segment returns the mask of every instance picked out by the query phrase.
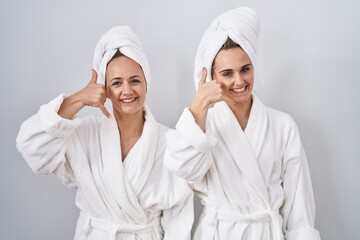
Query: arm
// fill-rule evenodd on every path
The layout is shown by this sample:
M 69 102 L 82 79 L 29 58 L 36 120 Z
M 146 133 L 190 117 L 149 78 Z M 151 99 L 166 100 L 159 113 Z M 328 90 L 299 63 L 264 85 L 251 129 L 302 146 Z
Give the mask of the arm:
M 54 173 L 61 178 L 65 185 L 72 186 L 74 185 L 74 180 L 71 168 L 67 162 L 65 156 L 67 140 L 81 123 L 79 119 L 70 120 L 61 118 L 57 113 L 57 112 L 65 96 L 61 95 L 49 103 L 40 107 L 39 112 L 22 123 L 16 141 L 17 148 L 35 174 L 52 174 Z
M 161 219 L 161 224 L 164 230 L 164 240 L 171 240 L 175 239 L 180 240 L 191 240 L 191 231 L 194 218 L 193 193 L 191 189 L 186 185 L 184 193 L 181 195 L 185 197 L 177 204 L 171 208 L 163 211 L 163 215 Z
M 96 83 L 97 79 L 97 74 L 95 70 L 92 70 L 92 77 L 90 81 L 85 88 L 64 99 L 58 111 L 58 115 L 62 117 L 62 118 L 71 119 L 84 107 L 87 106 L 98 107 L 103 113 L 106 117 L 110 118 L 111 116 L 107 110 L 104 106 L 106 99 L 105 85 Z
M 96 83 L 97 76 L 94 70 L 92 78 L 86 87 L 78 92 L 66 98 L 62 95 L 45 105 L 41 106 L 39 112 L 31 117 L 23 123 L 19 131 L 16 141 L 18 149 L 33 171 L 40 174 L 56 174 L 67 185 L 72 185 L 74 182 L 72 170 L 69 164 L 66 160 L 66 145 L 70 142 L 68 141 L 75 130 L 81 123 L 79 119 L 73 119 L 75 115 L 86 105 L 95 105 L 101 109 L 105 115 L 108 114 L 103 105 L 105 101 L 105 95 L 104 85 Z
M 215 80 L 206 83 L 207 72 L 206 68 L 203 68 L 202 75 L 199 83 L 198 90 L 193 100 L 189 109 L 185 109 L 176 126 L 176 131 L 170 130 L 167 134 L 168 147 L 165 156 L 165 164 L 173 173 L 182 178 L 192 182 L 198 182 L 203 178 L 209 169 L 212 163 L 211 149 L 216 143 L 216 138 L 209 136 L 209 132 L 205 132 L 206 122 L 209 106 L 214 103 L 224 100 L 226 98 L 220 85 Z
M 205 127 L 207 115 L 210 104 L 212 104 L 223 100 L 226 98 L 224 94 L 220 84 L 216 80 L 206 83 L 207 69 L 203 67 L 201 78 L 198 85 L 198 90 L 193 100 L 189 109 L 193 116 L 196 122 L 203 132 L 205 132 Z
M 315 216 L 315 205 L 311 181 L 310 174 L 305 153 L 300 138 L 296 124 L 292 121 L 284 157 L 283 183 L 284 195 L 284 203 L 280 211 L 280 212 L 284 219 L 283 226 L 283 230 L 285 234 L 285 239 L 290 240 L 306 239 L 313 240 L 320 240 L 320 233 L 314 228 Z
M 215 137 L 210 135 L 209 130 L 205 134 L 196 122 L 193 116 L 189 110 L 185 109 L 176 126 L 176 130 L 169 130 L 167 133 L 167 146 L 164 163 L 167 168 L 179 177 L 191 182 L 197 182 L 201 181 L 211 166 L 213 161 L 211 154 L 211 148 L 216 145 L 217 141 Z

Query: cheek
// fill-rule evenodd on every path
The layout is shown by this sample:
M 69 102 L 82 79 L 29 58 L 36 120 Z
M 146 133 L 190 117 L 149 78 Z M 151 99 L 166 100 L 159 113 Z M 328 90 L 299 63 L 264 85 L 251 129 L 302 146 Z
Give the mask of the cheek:
M 254 76 L 252 76 L 254 75 L 250 76 L 249 81 L 250 86 L 251 84 L 251 89 L 253 87 L 254 83 Z
M 215 75 L 211 78 L 217 81 L 221 86 L 225 86 L 226 82 L 225 84 L 224 78 L 220 75 L 216 74 L 213 74 Z
M 143 99 L 145 99 L 147 94 L 147 89 L 146 88 L 142 90 L 141 95 Z
M 136 90 L 134 89 L 137 93 L 142 96 L 146 96 L 147 90 L 147 86 L 145 85 L 141 85 L 143 86 L 138 86 L 137 85 Z
M 109 98 L 113 98 L 118 96 L 120 91 L 120 89 L 116 88 L 117 89 L 111 88 L 107 90 L 107 97 Z
M 225 78 L 224 80 L 222 77 L 219 77 L 217 80 L 217 81 L 221 86 L 221 87 L 226 89 L 229 88 L 230 84 L 228 80 L 227 82 Z

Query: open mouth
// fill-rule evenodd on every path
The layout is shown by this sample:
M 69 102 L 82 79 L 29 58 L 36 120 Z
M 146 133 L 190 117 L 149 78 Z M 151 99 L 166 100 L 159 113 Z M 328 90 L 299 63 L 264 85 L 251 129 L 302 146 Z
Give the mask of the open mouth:
M 247 91 L 248 87 L 248 85 L 244 85 L 244 86 L 233 88 L 230 90 L 234 93 L 237 94 L 245 93 Z
M 138 99 L 138 97 L 134 97 L 132 98 L 126 98 L 119 100 L 123 103 L 126 104 L 130 104 L 134 102 Z

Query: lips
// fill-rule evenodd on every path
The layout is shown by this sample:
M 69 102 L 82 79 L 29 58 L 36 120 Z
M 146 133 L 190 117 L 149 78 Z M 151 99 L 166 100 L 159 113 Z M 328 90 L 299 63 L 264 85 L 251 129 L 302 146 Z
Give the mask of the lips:
M 130 104 L 136 101 L 137 99 L 137 97 L 133 97 L 131 98 L 126 98 L 120 99 L 121 102 L 125 104 Z
M 240 94 L 245 93 L 248 87 L 247 83 L 246 85 L 241 86 L 239 87 L 235 87 L 231 89 L 231 93 L 232 92 L 236 94 Z

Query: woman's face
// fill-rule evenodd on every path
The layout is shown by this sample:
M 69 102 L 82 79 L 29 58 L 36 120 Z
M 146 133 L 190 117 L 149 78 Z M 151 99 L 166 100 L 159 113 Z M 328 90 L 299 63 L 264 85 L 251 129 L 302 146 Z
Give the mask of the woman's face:
M 129 115 L 139 113 L 143 111 L 143 106 L 145 101 L 147 88 L 147 84 L 145 79 L 144 74 L 139 64 L 131 59 L 125 56 L 121 56 L 113 59 L 109 63 L 107 67 L 106 76 L 106 87 L 107 95 L 111 100 L 115 112 L 116 111 L 121 115 Z
M 217 55 L 214 60 L 214 65 L 212 73 L 212 77 L 221 85 L 225 93 L 230 99 L 233 103 L 238 104 L 242 104 L 251 102 L 251 95 L 253 87 L 254 79 L 254 73 L 252 65 L 250 59 L 246 53 L 240 48 L 236 46 L 236 48 L 221 50 Z

